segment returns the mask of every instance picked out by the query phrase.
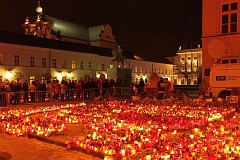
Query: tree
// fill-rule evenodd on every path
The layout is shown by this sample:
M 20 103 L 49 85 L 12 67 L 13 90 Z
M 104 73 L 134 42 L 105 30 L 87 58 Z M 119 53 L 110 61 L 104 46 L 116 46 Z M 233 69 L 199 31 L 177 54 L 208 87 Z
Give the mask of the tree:
M 42 76 L 42 78 L 43 76 L 45 80 L 48 81 L 52 79 L 52 77 L 50 73 L 43 73 Z
M 24 75 L 20 72 L 15 72 L 14 77 L 14 79 L 19 80 L 23 79 L 24 77 Z

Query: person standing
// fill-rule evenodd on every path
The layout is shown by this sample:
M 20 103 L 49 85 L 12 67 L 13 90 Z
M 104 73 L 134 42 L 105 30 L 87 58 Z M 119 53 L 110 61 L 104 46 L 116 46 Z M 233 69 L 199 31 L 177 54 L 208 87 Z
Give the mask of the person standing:
M 65 82 L 66 81 L 62 80 L 60 86 L 60 100 L 63 101 L 64 101 L 64 97 L 66 92 L 66 87 Z
M 145 84 L 142 78 L 141 77 L 139 84 L 139 94 L 142 95 L 144 91 L 144 88 Z
M 165 94 L 165 83 L 162 77 L 161 77 L 157 85 L 158 89 L 158 99 L 163 99 Z
M 42 87 L 41 86 L 42 90 L 42 98 L 41 96 L 42 102 L 45 102 L 46 95 L 47 89 L 45 81 L 43 81 L 42 85 L 41 83 Z
M 28 90 L 29 86 L 27 82 L 27 80 L 25 80 L 23 84 L 24 100 L 24 103 L 28 103 Z
M 76 84 L 76 88 L 77 94 L 76 99 L 79 100 L 81 95 L 82 87 L 82 82 L 79 80 Z
M 29 87 L 30 96 L 31 100 L 31 103 L 34 103 L 35 101 L 35 93 L 37 89 L 37 87 L 35 85 L 35 81 L 32 81 L 32 82 Z
M 48 81 L 46 87 L 47 91 L 48 101 L 51 101 L 52 100 L 52 96 L 53 88 L 51 82 L 52 81 Z

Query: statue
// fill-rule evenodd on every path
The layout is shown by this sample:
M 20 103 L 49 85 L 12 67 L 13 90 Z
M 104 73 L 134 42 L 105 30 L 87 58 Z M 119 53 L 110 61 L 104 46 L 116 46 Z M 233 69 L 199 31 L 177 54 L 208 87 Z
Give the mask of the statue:
M 115 50 L 112 50 L 112 54 L 113 58 L 112 62 L 113 64 L 116 60 L 118 66 L 119 61 L 123 66 L 125 62 L 126 63 L 127 63 L 126 58 L 126 57 L 124 54 L 123 56 L 123 52 L 120 46 L 117 46 L 119 47 Z

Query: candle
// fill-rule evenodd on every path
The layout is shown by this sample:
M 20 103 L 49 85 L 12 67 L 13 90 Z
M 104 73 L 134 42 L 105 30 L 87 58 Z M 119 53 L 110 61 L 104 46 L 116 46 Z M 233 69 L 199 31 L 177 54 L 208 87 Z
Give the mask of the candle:
M 151 155 L 147 155 L 145 156 L 146 160 L 151 160 Z

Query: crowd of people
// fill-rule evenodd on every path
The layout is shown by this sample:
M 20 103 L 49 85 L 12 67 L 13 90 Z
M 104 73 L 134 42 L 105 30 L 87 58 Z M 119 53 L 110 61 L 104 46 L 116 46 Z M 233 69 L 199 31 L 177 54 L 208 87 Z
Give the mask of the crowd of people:
M 69 101 L 80 100 L 82 97 L 87 98 L 95 98 L 100 96 L 103 97 L 113 96 L 121 98 L 122 86 L 121 80 L 117 79 L 116 81 L 107 79 L 103 80 L 96 80 L 92 79 L 90 80 L 64 80 L 60 81 L 58 80 L 48 81 L 44 81 L 40 82 L 37 80 L 33 81 L 29 84 L 27 80 L 22 82 L 19 80 L 8 81 L 8 80 L 4 81 L 0 80 L 0 100 L 1 106 L 12 105 L 18 105 L 20 102 L 25 103 L 29 103 L 51 101 Z M 161 78 L 157 85 L 158 91 L 158 99 L 167 98 L 168 94 L 173 91 L 173 85 L 169 82 L 167 78 Z M 138 95 L 140 96 L 146 93 L 144 86 L 147 82 L 145 79 L 145 81 L 141 78 L 137 85 L 133 85 L 132 89 L 133 95 Z
M 29 84 L 27 80 L 21 83 L 19 80 L 8 81 L 8 80 L 4 81 L 0 80 L 0 98 L 1 106 L 5 106 L 9 104 L 12 105 L 18 105 L 21 101 L 25 103 L 43 102 L 48 101 L 56 100 L 63 101 L 68 101 L 79 100 L 83 96 L 86 98 L 93 98 L 99 96 L 105 96 L 113 94 L 113 87 L 121 87 L 121 81 L 119 80 L 115 81 L 106 79 L 102 81 L 98 80 L 91 79 L 89 82 L 89 80 L 81 81 L 83 80 L 76 81 L 78 80 L 64 80 L 60 81 L 58 80 L 48 81 L 44 81 L 40 82 L 37 80 L 33 81 Z M 101 90 L 98 89 L 101 88 Z

